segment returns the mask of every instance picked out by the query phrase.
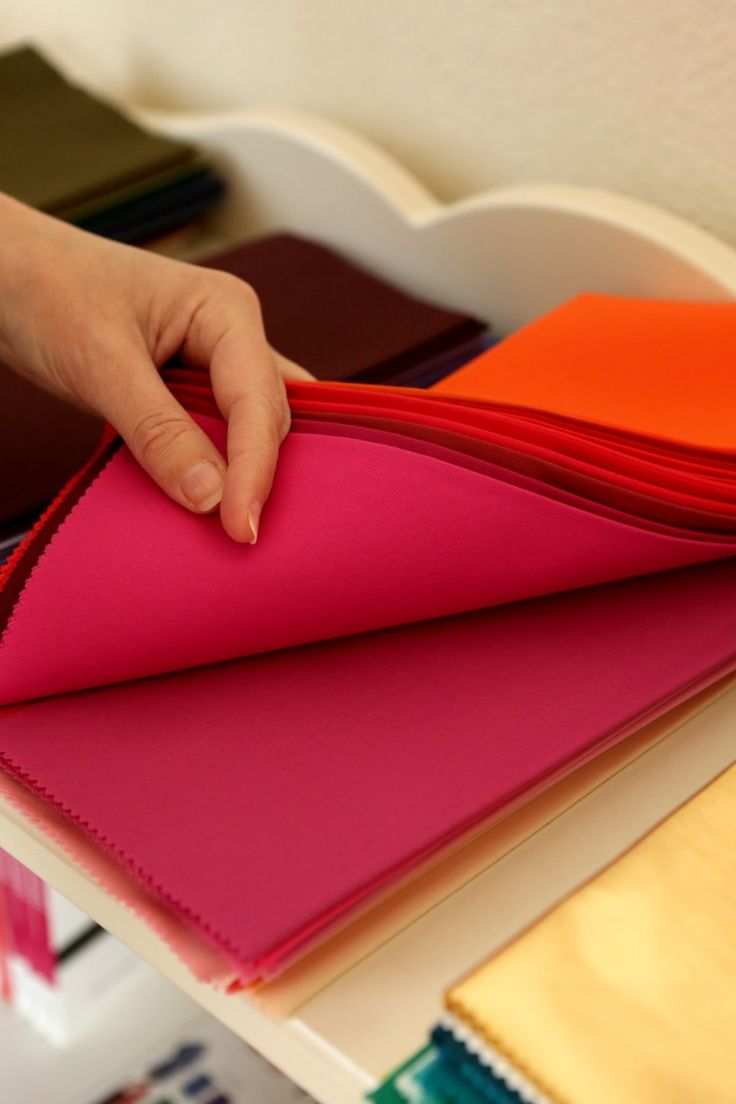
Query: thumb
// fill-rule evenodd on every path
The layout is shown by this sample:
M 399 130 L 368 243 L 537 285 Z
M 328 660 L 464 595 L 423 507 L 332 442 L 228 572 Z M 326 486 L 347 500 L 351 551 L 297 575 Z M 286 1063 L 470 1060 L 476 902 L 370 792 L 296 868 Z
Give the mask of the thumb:
M 210 440 L 168 390 L 150 361 L 141 358 L 134 367 L 129 365 L 126 373 L 121 376 L 122 388 L 106 398 L 101 411 L 121 435 L 140 465 L 170 498 L 195 513 L 209 513 L 217 507 L 222 497 L 226 467 L 226 462 Z

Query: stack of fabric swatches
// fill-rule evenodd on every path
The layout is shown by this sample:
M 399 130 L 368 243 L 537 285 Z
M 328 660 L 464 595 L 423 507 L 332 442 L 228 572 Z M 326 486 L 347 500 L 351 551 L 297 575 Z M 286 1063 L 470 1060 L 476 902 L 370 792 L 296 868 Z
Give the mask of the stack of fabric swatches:
M 224 195 L 224 182 L 209 160 L 189 145 L 148 132 L 115 107 L 69 81 L 34 48 L 26 45 L 0 55 L 0 143 L 4 152 L 0 167 L 0 190 L 39 209 L 104 236 L 128 242 L 146 241 L 187 224 L 213 208 Z
M 0 753 L 7 788 L 48 811 L 50 832 L 101 854 L 136 908 L 172 940 L 194 935 L 209 956 L 200 975 L 224 963 L 241 986 L 273 976 L 437 858 L 733 670 L 736 662 L 736 457 L 732 444 L 736 307 L 582 296 L 498 345 L 428 391 L 355 383 L 304 383 L 289 387 L 295 427 L 286 440 L 257 546 L 237 546 L 213 517 L 194 517 L 164 497 L 117 441 L 108 442 L 66 489 L 5 570 L 1 592 Z M 173 365 L 165 373 L 175 393 L 223 450 L 226 436 L 204 373 Z
M 736 899 L 734 892 L 736 841 L 736 767 L 732 767 L 679 809 L 617 861 L 446 993 L 446 1014 L 433 1032 L 431 1044 L 397 1070 L 371 1098 L 378 1104 L 582 1104 L 629 1104 L 632 1100 L 668 1104 L 705 1099 L 726 1104 L 733 1099 L 732 1043 L 736 1033 Z

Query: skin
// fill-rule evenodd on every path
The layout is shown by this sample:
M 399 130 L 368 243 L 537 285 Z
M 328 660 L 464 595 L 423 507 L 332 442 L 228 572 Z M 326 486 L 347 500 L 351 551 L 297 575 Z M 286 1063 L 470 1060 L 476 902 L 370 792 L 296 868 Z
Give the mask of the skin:
M 270 493 L 280 445 L 291 423 L 283 380 L 313 378 L 305 371 L 273 350 L 266 339 L 257 296 L 250 286 L 228 274 L 202 269 L 88 234 L 0 195 L 0 360 L 53 394 L 102 415 L 117 429 L 142 467 L 173 500 L 196 514 L 219 510 L 224 529 L 235 541 L 255 543 L 261 510 Z M 216 402 L 228 425 L 226 461 L 166 388 L 157 370 L 175 354 L 186 362 L 209 369 Z

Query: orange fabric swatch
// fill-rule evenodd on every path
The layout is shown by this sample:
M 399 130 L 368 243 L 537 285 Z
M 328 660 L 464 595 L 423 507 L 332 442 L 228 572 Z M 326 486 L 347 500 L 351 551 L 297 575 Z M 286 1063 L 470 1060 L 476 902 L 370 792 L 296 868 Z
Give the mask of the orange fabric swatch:
M 736 304 L 663 301 L 585 294 L 549 313 L 432 387 L 434 393 L 530 407 L 552 413 L 674 441 L 699 448 L 736 453 Z

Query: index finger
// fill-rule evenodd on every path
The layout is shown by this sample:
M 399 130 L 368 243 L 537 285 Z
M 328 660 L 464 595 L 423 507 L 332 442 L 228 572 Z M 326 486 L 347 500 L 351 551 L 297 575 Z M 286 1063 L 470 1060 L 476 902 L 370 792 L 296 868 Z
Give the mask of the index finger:
M 221 508 L 221 517 L 226 531 L 237 540 L 256 542 L 261 511 L 270 494 L 278 457 L 279 448 L 289 429 L 290 417 L 284 385 L 274 371 L 260 373 L 248 372 L 248 382 L 225 410 L 228 423 L 228 464 Z
M 260 513 L 271 491 L 280 445 L 289 429 L 290 415 L 284 384 L 277 369 L 273 354 L 265 339 L 260 340 L 245 325 L 236 327 L 218 343 L 213 353 L 210 369 L 217 403 L 228 424 L 227 447 L 228 464 L 220 512 L 223 525 L 230 536 L 239 541 L 256 543 Z

